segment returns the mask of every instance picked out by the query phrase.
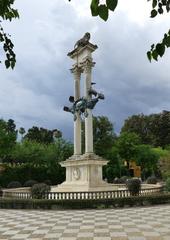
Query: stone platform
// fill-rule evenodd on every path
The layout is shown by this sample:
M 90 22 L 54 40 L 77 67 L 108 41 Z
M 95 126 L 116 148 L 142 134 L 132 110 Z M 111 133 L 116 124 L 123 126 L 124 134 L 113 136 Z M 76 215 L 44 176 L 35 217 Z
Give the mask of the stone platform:
M 66 181 L 61 184 L 56 188 L 54 190 L 58 192 L 73 192 L 78 191 L 76 192 L 93 191 L 100 191 L 113 190 L 113 186 L 112 186 L 104 181 L 103 182 L 102 175 L 102 167 L 107 164 L 108 161 L 92 153 L 90 154 L 88 153 L 81 155 L 74 155 L 67 160 L 63 162 L 60 163 L 62 167 L 66 167 Z

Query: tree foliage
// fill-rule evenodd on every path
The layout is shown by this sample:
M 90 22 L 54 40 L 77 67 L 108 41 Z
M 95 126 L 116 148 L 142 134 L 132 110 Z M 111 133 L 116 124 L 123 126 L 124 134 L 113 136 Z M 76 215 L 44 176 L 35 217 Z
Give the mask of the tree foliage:
M 28 129 L 28 131 L 26 135 L 24 137 L 25 140 L 29 140 L 39 142 L 37 143 L 42 143 L 46 144 L 54 142 L 54 138 L 58 138 L 62 136 L 61 132 L 60 131 L 56 129 L 52 130 L 50 130 L 40 127 L 41 128 L 34 126 L 32 128 Z
M 122 127 L 121 132 L 133 132 L 140 136 L 141 142 L 144 144 L 149 144 L 155 146 L 160 146 L 164 148 L 168 145 L 170 144 L 170 112 L 165 110 L 162 112 L 157 114 L 143 115 L 145 114 L 133 115 L 125 120 L 124 126 Z
M 7 120 L 9 121 L 0 120 L 0 161 L 3 162 L 3 170 L 0 174 L 0 183 L 5 187 L 12 181 L 18 181 L 23 184 L 27 181 L 33 179 L 39 182 L 43 182 L 47 180 L 52 182 L 52 184 L 58 184 L 64 181 L 65 177 L 65 170 L 60 166 L 59 162 L 65 160 L 70 157 L 73 153 L 73 145 L 63 139 L 62 139 L 60 131 L 56 129 L 52 131 L 35 127 L 37 131 L 33 131 L 33 133 L 30 138 L 26 138 L 19 142 L 17 142 L 17 132 L 15 122 L 11 119 Z M 19 131 L 20 134 L 24 134 L 26 129 L 20 128 Z
M 4 51 L 6 56 L 5 63 L 6 68 L 10 68 L 11 67 L 13 69 L 16 63 L 16 56 L 14 52 L 14 46 L 10 38 L 10 35 L 5 32 L 2 25 L 2 20 L 7 20 L 11 21 L 14 18 L 19 18 L 19 14 L 17 10 L 13 8 L 13 5 L 15 0 L 0 0 L 0 42 Z M 1 60 L 0 62 L 1 64 Z
M 138 135 L 134 133 L 127 132 L 123 132 L 119 137 L 116 144 L 118 144 L 117 145 L 121 158 L 127 161 L 134 160 L 136 155 L 136 151 L 137 147 L 140 143 L 140 139 Z
M 141 166 L 141 169 L 144 174 L 149 176 L 155 172 L 156 172 L 157 168 L 157 164 L 159 159 L 159 155 L 148 145 L 138 145 L 136 149 L 136 154 L 135 158 L 137 165 Z M 145 175 L 144 178 L 146 177 Z
M 114 132 L 113 124 L 111 123 L 107 117 L 103 116 L 93 117 L 93 125 L 94 147 L 95 153 L 101 156 L 105 156 L 105 155 L 112 147 L 114 143 L 116 138 L 116 134 Z
M 14 120 L 10 119 L 7 121 L 0 119 L 0 160 L 3 161 L 4 161 L 10 158 L 10 154 L 14 146 L 15 146 L 17 135 L 16 124 L 15 126 Z
M 158 59 L 158 57 L 162 57 L 164 55 L 166 48 L 170 47 L 170 30 L 166 33 L 165 33 L 163 38 L 160 42 L 156 44 L 152 44 L 151 47 L 150 51 L 147 52 L 147 56 L 150 62 L 153 58 L 156 62 Z M 156 16 L 164 14 L 165 12 L 169 13 L 170 9 L 170 1 L 168 0 L 152 0 L 152 4 L 151 16 L 149 17 L 153 18 L 157 17 Z
M 106 155 L 108 151 L 112 148 L 113 144 L 114 143 L 116 138 L 116 133 L 115 135 L 113 125 L 110 121 L 106 116 L 99 116 L 95 117 L 94 115 L 93 120 L 93 135 L 94 147 L 94 151 L 97 155 L 104 156 Z M 84 121 L 83 123 L 82 129 L 82 133 L 83 151 L 84 151 L 85 146 L 84 148 L 85 142 L 84 144 L 85 136 L 85 130 Z

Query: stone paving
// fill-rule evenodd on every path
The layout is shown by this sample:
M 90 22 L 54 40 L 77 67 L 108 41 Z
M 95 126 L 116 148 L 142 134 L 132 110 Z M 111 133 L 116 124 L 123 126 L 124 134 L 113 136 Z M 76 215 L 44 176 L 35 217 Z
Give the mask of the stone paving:
M 93 210 L 43 210 L 12 210 L 0 209 L 0 240 L 42 240 L 93 240 L 91 239 L 98 240 L 170 240 L 170 205 L 158 205 L 160 206 L 133 208 L 117 209 Z

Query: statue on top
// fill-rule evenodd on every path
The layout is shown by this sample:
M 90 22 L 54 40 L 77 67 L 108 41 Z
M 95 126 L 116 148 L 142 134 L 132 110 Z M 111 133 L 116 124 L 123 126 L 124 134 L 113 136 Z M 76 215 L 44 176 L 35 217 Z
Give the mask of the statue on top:
M 76 42 L 75 46 L 74 44 L 74 49 L 77 48 L 86 46 L 89 42 L 90 38 L 90 33 L 88 32 L 86 32 L 83 37 L 84 38 L 82 38 Z

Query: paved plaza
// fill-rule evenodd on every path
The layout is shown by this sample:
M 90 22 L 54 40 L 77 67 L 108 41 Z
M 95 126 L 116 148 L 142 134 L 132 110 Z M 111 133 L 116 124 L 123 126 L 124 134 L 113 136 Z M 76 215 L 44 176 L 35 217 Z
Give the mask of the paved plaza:
M 170 205 L 159 205 L 159 206 L 135 208 L 116 209 L 94 210 L 44 210 L 12 210 L 0 209 L 0 240 L 10 239 L 17 240 L 25 239 L 34 240 L 78 240 L 156 240 L 170 240 Z

